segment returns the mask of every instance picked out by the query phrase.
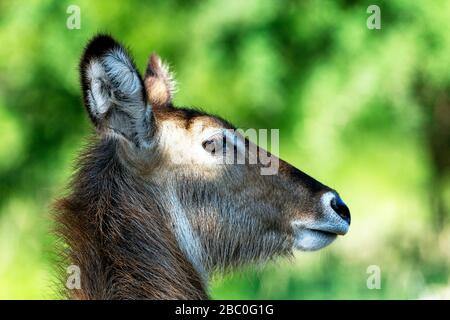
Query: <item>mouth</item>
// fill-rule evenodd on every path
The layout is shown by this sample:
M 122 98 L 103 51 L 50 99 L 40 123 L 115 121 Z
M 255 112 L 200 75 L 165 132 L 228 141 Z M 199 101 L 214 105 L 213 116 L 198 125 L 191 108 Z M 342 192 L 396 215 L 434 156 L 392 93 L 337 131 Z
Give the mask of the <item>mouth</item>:
M 314 229 L 309 229 L 310 231 L 317 232 L 320 234 L 324 235 L 322 236 L 337 237 L 338 234 L 336 233 L 331 232 L 327 231 L 320 230 Z
M 302 251 L 313 251 L 318 250 L 330 244 L 337 238 L 337 234 L 331 233 L 331 232 L 312 229 L 308 229 L 304 228 L 305 229 L 296 230 L 294 234 L 294 243 L 293 245 L 294 249 Z
M 347 233 L 348 229 L 348 224 L 327 225 L 312 225 L 308 226 L 307 224 L 296 222 L 292 223 L 294 230 L 294 241 L 293 245 L 294 249 L 302 251 L 315 251 L 325 247 L 329 245 L 336 239 L 338 235 L 343 235 Z

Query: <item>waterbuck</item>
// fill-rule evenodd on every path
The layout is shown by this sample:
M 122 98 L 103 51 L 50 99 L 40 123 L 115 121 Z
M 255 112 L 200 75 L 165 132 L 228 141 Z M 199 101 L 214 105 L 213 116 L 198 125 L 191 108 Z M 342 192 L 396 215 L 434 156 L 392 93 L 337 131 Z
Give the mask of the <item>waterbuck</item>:
M 238 163 L 222 160 L 242 155 L 246 159 L 250 159 L 252 142 L 241 135 L 234 133 L 232 125 L 221 119 L 196 110 L 176 107 L 172 104 L 174 82 L 168 69 L 155 54 L 151 55 L 144 78 L 141 77 L 125 48 L 109 36 L 98 35 L 88 43 L 80 62 L 81 84 L 85 106 L 96 133 L 77 163 L 77 170 L 71 182 L 69 194 L 55 203 L 59 236 L 65 244 L 61 252 L 68 262 L 80 268 L 80 289 L 68 290 L 68 297 L 79 299 L 207 299 L 207 281 L 212 272 L 248 263 L 265 261 L 277 256 L 290 255 L 294 249 L 308 251 L 317 250 L 330 244 L 337 236 L 347 234 L 350 222 L 350 211 L 336 192 L 289 164 L 270 154 L 270 161 L 278 164 L 276 174 L 262 174 L 261 169 L 269 165 L 261 161 Z M 265 150 L 257 147 L 258 160 Z

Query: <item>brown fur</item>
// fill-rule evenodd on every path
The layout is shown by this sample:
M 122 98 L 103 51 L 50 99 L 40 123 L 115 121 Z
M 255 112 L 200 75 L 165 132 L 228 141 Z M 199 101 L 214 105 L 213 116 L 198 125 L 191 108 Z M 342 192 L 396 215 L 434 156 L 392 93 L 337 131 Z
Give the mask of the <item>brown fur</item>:
M 198 275 L 176 245 L 176 241 L 160 204 L 156 200 L 160 195 L 148 196 L 154 191 L 145 187 L 143 181 L 130 174 L 117 157 L 117 142 L 107 139 L 91 145 L 81 157 L 78 163 L 79 170 L 74 177 L 71 187 L 72 193 L 67 197 L 57 202 L 56 207 L 59 213 L 57 220 L 59 226 L 58 233 L 67 244 L 69 248 L 66 253 L 67 261 L 80 267 L 82 290 L 71 290 L 70 297 L 80 299 L 202 299 L 208 297 Z

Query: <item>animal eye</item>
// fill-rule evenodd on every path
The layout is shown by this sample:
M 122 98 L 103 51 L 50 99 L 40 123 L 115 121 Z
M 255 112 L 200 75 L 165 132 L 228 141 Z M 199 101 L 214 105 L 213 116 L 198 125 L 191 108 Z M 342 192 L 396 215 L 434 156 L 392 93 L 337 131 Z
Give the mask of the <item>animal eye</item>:
M 207 140 L 203 142 L 202 145 L 205 150 L 211 153 L 214 153 L 215 152 L 214 147 L 214 140 Z
M 220 137 L 209 139 L 203 142 L 202 145 L 205 150 L 213 155 L 225 151 L 226 139 L 224 136 Z

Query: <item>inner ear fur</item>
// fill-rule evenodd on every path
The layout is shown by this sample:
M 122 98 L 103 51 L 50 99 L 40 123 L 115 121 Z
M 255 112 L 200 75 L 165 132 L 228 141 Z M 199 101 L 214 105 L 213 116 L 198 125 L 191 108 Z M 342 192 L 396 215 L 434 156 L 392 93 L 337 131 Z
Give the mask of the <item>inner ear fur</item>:
M 80 63 L 80 76 L 85 106 L 92 121 L 99 130 L 112 130 L 139 145 L 148 142 L 152 135 L 152 116 L 151 109 L 148 105 L 144 83 L 131 57 L 123 46 L 108 35 L 98 35 L 88 43 Z

